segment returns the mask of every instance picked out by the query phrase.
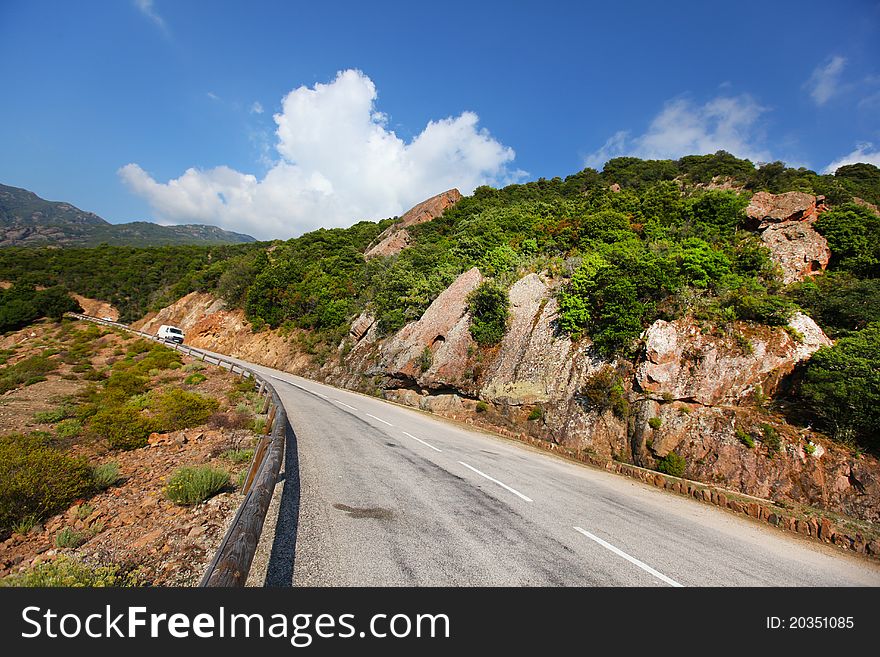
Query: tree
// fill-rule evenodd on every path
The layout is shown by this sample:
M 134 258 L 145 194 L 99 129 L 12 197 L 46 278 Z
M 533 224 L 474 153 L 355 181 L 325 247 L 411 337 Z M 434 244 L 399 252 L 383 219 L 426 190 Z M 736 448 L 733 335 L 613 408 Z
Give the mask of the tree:
M 492 345 L 498 343 L 502 339 L 506 329 L 509 301 L 507 292 L 499 287 L 494 282 L 485 281 L 469 294 L 467 299 L 468 309 L 471 316 L 470 323 L 470 332 L 475 341 L 481 345 Z

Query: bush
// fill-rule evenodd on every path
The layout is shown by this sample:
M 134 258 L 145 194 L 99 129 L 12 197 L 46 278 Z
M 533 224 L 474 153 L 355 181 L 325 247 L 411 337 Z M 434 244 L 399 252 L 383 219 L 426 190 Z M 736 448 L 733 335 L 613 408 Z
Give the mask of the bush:
M 62 556 L 52 561 L 41 563 L 22 573 L 11 575 L 0 580 L 0 587 L 126 587 L 139 585 L 137 574 L 133 572 L 125 572 L 120 565 L 93 567 L 76 560 Z
M 609 366 L 605 366 L 586 380 L 585 385 L 580 394 L 581 398 L 586 401 L 587 405 L 601 413 L 610 410 L 620 419 L 625 419 L 629 413 L 629 405 L 621 377 Z
M 213 469 L 207 466 L 183 467 L 176 470 L 171 476 L 165 489 L 167 497 L 176 504 L 183 505 L 190 505 L 197 504 L 206 500 L 219 492 L 229 484 L 229 474 L 225 471 Z
M 659 430 L 662 425 L 662 419 L 658 417 L 653 417 L 648 420 L 648 424 L 652 430 Z
M 254 451 L 253 449 L 232 449 L 224 452 L 221 456 L 226 459 L 236 464 L 240 464 L 249 462 L 253 459 Z
M 156 428 L 156 424 L 137 409 L 127 405 L 117 405 L 104 408 L 96 413 L 91 419 L 88 426 L 89 432 L 99 438 L 104 438 L 112 449 L 130 450 L 146 446 L 148 437 Z
M 800 394 L 820 421 L 822 427 L 837 439 L 846 442 L 851 436 L 864 447 L 877 446 L 880 429 L 880 322 L 875 322 L 864 329 L 842 338 L 833 346 L 819 349 L 807 363 Z
M 755 442 L 751 435 L 739 428 L 735 429 L 735 435 L 740 442 L 748 448 L 751 449 L 755 447 Z
M 470 315 L 470 332 L 475 341 L 481 345 L 491 345 L 499 343 L 505 334 L 509 302 L 508 293 L 493 283 L 487 281 L 482 283 L 468 295 L 467 302 Z
M 54 424 L 68 417 L 68 408 L 63 407 L 47 411 L 37 412 L 34 416 L 34 421 L 43 424 Z
M 56 534 L 55 539 L 55 546 L 61 548 L 74 548 L 78 547 L 87 541 L 89 537 L 86 533 L 77 531 L 70 527 L 65 527 Z
M 683 477 L 686 470 L 686 459 L 675 452 L 671 451 L 665 456 L 657 461 L 657 471 L 676 477 Z
M 56 371 L 59 362 L 42 355 L 35 355 L 0 370 L 0 394 L 24 385 L 31 385 L 36 382 L 46 380 L 44 375 Z
M 168 431 L 183 429 L 198 426 L 205 423 L 218 408 L 219 404 L 217 400 L 200 395 L 197 393 L 174 388 L 163 391 L 154 397 L 151 402 L 150 407 L 154 414 L 155 421 L 161 430 Z
M 419 359 L 419 363 L 420 371 L 424 373 L 428 371 L 432 365 L 433 359 L 433 355 L 429 347 L 426 346 L 423 350 L 421 354 Z
M 204 374 L 198 373 L 194 373 L 187 376 L 184 380 L 184 384 L 189 385 L 197 385 L 205 381 L 207 378 Z
M 489 407 L 487 403 L 483 401 L 478 401 L 476 405 L 475 409 L 477 413 L 482 413 L 487 411 Z
M 92 479 L 97 489 L 104 490 L 116 484 L 121 478 L 118 464 L 114 462 L 109 462 L 95 467 L 92 472 Z
M 768 424 L 764 424 L 761 426 L 762 434 L 762 441 L 764 444 L 770 451 L 775 453 L 780 451 L 782 447 L 782 442 L 778 431 L 772 426 Z
M 66 439 L 73 438 L 79 435 L 82 429 L 82 424 L 77 418 L 70 418 L 61 421 L 55 425 L 55 429 L 56 435 L 60 438 Z
M 30 516 L 44 518 L 67 508 L 74 500 L 87 495 L 93 490 L 91 471 L 85 459 L 69 456 L 52 447 L 44 436 L 13 434 L 0 437 L 0 530 L 9 530 L 16 523 Z
M 533 408 L 528 417 L 528 421 L 534 421 L 543 419 L 544 414 L 542 407 L 538 406 Z

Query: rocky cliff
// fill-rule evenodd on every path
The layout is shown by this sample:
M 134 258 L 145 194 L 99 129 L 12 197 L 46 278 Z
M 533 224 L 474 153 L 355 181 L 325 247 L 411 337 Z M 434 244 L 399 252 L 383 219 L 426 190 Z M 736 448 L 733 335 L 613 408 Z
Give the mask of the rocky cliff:
M 518 279 L 509 290 L 510 318 L 502 342 L 490 348 L 479 347 L 470 336 L 467 296 L 484 279 L 477 268 L 462 273 L 419 318 L 389 337 L 380 335 L 374 317 L 367 310 L 355 319 L 337 351 L 316 357 L 307 353 L 308 341 L 301 332 L 253 331 L 241 311 L 226 311 L 209 295 L 192 294 L 141 324 L 150 331 L 162 323 L 174 323 L 187 331 L 187 342 L 402 403 L 462 421 L 495 428 L 599 459 L 623 461 L 651 469 L 672 452 L 686 459 L 685 477 L 785 504 L 803 504 L 880 523 L 880 462 L 868 455 L 856 455 L 813 430 L 789 424 L 783 412 L 768 410 L 768 400 L 782 399 L 799 376 L 801 364 L 830 341 L 812 319 L 800 312 L 783 328 L 738 321 L 716 326 L 688 318 L 655 322 L 643 333 L 640 352 L 631 360 L 602 358 L 586 338 L 574 342 L 558 328 L 557 288 L 563 281 L 535 272 Z M 824 207 L 821 198 L 798 193 L 778 195 L 756 194 L 746 213 L 786 275 L 795 281 L 827 265 L 827 243 L 811 226 Z M 387 245 L 393 230 L 378 241 Z
M 462 197 L 458 189 L 451 189 L 428 199 L 418 204 L 405 213 L 400 219 L 380 234 L 375 241 L 365 253 L 365 258 L 369 259 L 373 257 L 395 255 L 410 244 L 410 236 L 407 230 L 411 226 L 427 222 L 439 216 L 448 208 L 456 204 Z

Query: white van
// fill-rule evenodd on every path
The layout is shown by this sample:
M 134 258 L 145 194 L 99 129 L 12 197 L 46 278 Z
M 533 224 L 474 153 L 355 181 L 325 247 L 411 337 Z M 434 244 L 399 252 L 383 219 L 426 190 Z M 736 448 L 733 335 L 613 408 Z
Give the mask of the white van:
M 184 340 L 184 333 L 179 328 L 168 325 L 161 325 L 157 333 L 157 337 L 162 340 L 169 341 L 181 344 Z

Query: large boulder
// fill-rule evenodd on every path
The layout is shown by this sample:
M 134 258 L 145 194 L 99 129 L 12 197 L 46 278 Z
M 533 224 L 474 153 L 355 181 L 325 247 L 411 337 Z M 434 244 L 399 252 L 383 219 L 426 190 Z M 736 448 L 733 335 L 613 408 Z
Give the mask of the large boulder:
M 811 226 L 824 209 L 824 198 L 801 192 L 790 192 L 776 195 L 765 192 L 757 192 L 752 198 L 745 211 L 751 226 L 759 231 L 764 245 L 769 249 L 773 261 L 780 266 L 785 284 L 799 281 L 826 268 L 831 254 L 826 239 Z
M 423 388 L 432 389 L 467 385 L 467 364 L 470 354 L 476 347 L 469 330 L 469 316 L 467 312 L 467 296 L 484 280 L 479 269 L 474 267 L 461 275 L 433 301 L 420 319 L 405 326 L 381 345 L 379 352 L 379 370 L 396 379 L 413 381 Z
M 428 199 L 418 204 L 405 213 L 399 220 L 380 234 L 374 243 L 365 253 L 365 258 L 369 259 L 374 257 L 394 255 L 410 245 L 410 235 L 406 229 L 411 226 L 431 221 L 442 214 L 446 209 L 456 204 L 463 197 L 457 189 L 451 189 Z
M 822 346 L 831 346 L 831 342 L 814 321 L 799 312 L 791 321 L 791 331 L 737 322 L 730 333 L 704 332 L 698 324 L 689 318 L 672 321 L 657 320 L 644 334 L 645 346 L 643 354 L 636 364 L 635 384 L 644 392 L 667 399 L 685 400 L 705 405 L 736 404 L 759 387 L 765 395 L 772 393 L 783 377 L 791 372 L 797 363 L 807 358 Z

